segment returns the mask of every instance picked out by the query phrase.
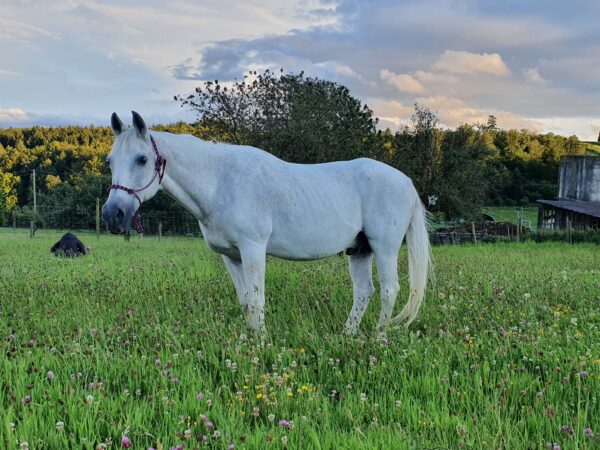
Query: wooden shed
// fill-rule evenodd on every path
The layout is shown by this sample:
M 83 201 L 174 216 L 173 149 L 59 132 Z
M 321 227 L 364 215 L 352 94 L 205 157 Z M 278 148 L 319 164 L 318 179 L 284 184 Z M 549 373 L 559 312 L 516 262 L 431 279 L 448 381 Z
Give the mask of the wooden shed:
M 594 228 L 600 228 L 600 156 L 571 156 L 561 158 L 560 164 L 559 187 L 558 199 L 552 200 L 538 200 L 539 205 L 538 218 L 538 229 Z
M 565 229 L 569 227 L 574 228 L 600 228 L 600 202 L 569 200 L 539 200 L 538 223 L 538 229 Z

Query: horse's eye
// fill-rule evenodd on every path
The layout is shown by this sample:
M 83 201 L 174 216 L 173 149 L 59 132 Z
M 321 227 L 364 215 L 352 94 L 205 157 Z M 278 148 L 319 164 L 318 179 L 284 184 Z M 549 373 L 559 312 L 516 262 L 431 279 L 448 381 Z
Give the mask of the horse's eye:
M 148 158 L 146 157 L 148 156 L 140 156 L 138 159 L 138 164 L 142 165 L 146 164 Z

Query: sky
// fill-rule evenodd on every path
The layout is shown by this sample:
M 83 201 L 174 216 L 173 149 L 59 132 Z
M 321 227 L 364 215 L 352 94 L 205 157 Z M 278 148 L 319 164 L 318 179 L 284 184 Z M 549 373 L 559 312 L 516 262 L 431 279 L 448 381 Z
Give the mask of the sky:
M 582 140 L 596 140 L 600 131 L 600 0 L 518 0 L 488 1 L 466 0 L 205 0 L 127 0 L 0 0 L 0 127 L 42 125 L 107 125 L 114 110 L 127 122 L 133 109 L 141 113 L 149 124 L 196 120 L 196 115 L 173 100 L 173 95 L 190 93 L 205 80 L 230 81 L 241 78 L 248 70 L 279 69 L 320 77 L 346 85 L 352 94 L 368 105 L 380 120 L 380 127 L 394 130 L 409 123 L 416 102 L 437 112 L 443 127 L 455 127 L 463 123 L 485 123 L 490 113 L 496 116 L 499 127 L 578 136 Z

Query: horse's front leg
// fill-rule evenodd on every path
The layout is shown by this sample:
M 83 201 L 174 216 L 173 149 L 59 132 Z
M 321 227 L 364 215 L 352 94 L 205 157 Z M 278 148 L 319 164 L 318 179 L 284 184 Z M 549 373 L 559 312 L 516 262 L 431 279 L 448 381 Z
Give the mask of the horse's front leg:
M 236 259 L 223 255 L 223 260 L 230 275 L 234 284 L 238 298 L 240 304 L 246 316 L 247 305 L 247 301 L 245 293 L 245 288 L 244 275 L 242 267 L 242 263 L 241 259 Z
M 241 302 L 243 307 L 247 325 L 254 333 L 265 333 L 265 317 L 264 313 L 265 295 L 266 246 L 256 245 L 240 246 L 243 276 L 244 280 L 243 287 L 245 300 Z

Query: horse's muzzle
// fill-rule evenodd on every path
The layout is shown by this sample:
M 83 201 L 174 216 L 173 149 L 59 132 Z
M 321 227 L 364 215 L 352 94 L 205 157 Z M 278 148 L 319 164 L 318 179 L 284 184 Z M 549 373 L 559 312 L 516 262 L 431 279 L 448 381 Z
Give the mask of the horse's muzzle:
M 103 220 L 110 232 L 114 234 L 126 234 L 129 230 L 131 222 L 131 215 L 117 205 L 106 202 L 103 206 L 102 213 Z

